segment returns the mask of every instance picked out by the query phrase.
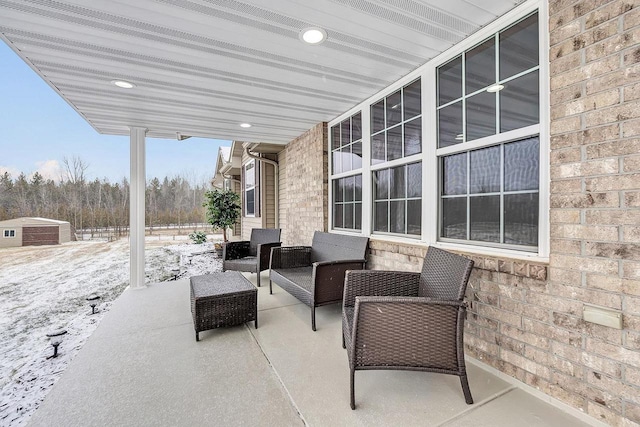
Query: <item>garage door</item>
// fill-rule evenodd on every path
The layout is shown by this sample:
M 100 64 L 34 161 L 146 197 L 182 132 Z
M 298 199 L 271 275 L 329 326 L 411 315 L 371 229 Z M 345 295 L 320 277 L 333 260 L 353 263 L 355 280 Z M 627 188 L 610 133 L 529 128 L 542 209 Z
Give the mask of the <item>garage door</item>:
M 23 246 L 40 245 L 53 245 L 59 243 L 59 230 L 58 226 L 35 226 L 33 227 L 23 227 L 22 240 Z

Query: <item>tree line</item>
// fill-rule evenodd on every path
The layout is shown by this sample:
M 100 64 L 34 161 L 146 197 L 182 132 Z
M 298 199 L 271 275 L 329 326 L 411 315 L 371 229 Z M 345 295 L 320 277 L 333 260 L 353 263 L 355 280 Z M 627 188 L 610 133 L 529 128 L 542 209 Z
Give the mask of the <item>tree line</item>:
M 107 229 L 115 235 L 120 236 L 128 233 L 129 215 L 129 183 L 126 178 L 113 183 L 105 179 L 87 179 L 86 174 L 88 167 L 82 160 L 75 158 L 63 160 L 63 173 L 59 180 L 46 179 L 37 172 L 28 178 L 23 172 L 14 179 L 7 171 L 0 176 L 0 220 L 22 217 L 40 217 L 68 221 L 77 230 L 85 230 L 93 235 L 96 231 Z M 189 223 L 202 223 L 205 219 L 203 204 L 205 192 L 211 187 L 208 182 L 196 183 L 183 176 L 150 179 L 146 185 L 146 227 L 179 226 Z

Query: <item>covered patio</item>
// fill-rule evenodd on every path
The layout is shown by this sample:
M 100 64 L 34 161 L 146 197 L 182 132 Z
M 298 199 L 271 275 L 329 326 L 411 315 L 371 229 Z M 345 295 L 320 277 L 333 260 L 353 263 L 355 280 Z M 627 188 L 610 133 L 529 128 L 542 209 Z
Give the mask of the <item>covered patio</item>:
M 564 425 L 586 422 L 628 427 L 640 425 L 640 89 L 640 9 L 630 2 L 601 0 L 314 0 L 175 0 L 103 1 L 81 0 L 8 0 L 0 2 L 0 38 L 99 133 L 130 136 L 130 287 L 33 418 L 34 425 L 170 424 L 339 424 Z M 274 297 L 260 292 L 260 329 L 237 328 L 206 333 L 197 345 L 192 338 L 186 283 L 145 286 L 144 253 L 145 199 L 145 149 L 156 137 L 186 140 L 191 136 L 234 140 L 234 148 L 219 180 L 241 192 L 245 202 L 240 234 L 246 241 L 252 227 L 282 228 L 282 245 L 308 245 L 315 230 L 370 238 L 369 269 L 419 271 L 424 253 L 431 246 L 456 252 L 476 261 L 466 295 L 470 311 L 465 326 L 465 350 L 472 366 L 470 382 L 477 404 L 465 406 L 455 378 L 394 372 L 357 373 L 356 397 L 359 410 L 348 409 L 347 360 L 340 344 L 339 306 L 319 309 L 323 327 L 313 334 L 305 326 L 306 308 L 279 291 Z M 574 419 L 545 402 L 567 405 L 588 418 Z M 540 400 L 520 390 L 540 390 Z M 324 38 L 307 41 L 308 30 Z
M 468 360 L 469 380 L 476 404 L 466 405 L 457 377 L 425 373 L 394 371 L 359 371 L 356 389 L 357 411 L 349 408 L 349 372 L 346 351 L 341 348 L 340 305 L 325 306 L 318 310 L 320 328 L 314 333 L 308 327 L 308 307 L 277 287 L 271 296 L 266 285 L 259 288 L 259 328 L 255 330 L 253 324 L 202 332 L 200 342 L 195 341 L 189 303 L 189 280 L 153 284 L 142 290 L 128 289 L 119 299 L 31 419 L 30 426 L 98 426 L 111 425 L 162 426 L 230 425 L 279 426 L 485 426 L 490 427 L 511 426 L 568 427 L 601 424 L 586 415 L 547 403 L 543 395 L 472 359 Z M 262 284 L 269 280 L 265 271 Z M 246 276 L 255 283 L 255 275 Z

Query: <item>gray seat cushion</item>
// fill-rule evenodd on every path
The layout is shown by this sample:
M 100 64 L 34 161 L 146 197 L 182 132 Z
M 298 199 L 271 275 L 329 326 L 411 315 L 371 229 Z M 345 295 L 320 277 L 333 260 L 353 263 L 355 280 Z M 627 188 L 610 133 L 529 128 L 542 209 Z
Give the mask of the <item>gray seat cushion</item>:
M 237 259 L 231 260 L 224 260 L 224 266 L 225 270 L 229 270 L 249 272 L 257 272 L 257 257 L 253 256 Z

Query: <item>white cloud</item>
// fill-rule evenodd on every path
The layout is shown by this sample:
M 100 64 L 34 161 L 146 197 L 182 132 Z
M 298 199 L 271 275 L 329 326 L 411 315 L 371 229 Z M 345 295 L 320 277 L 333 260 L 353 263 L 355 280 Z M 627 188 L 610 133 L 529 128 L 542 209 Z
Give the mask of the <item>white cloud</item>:
M 48 160 L 36 162 L 36 170 L 28 177 L 30 178 L 37 172 L 46 180 L 50 179 L 57 182 L 61 180 L 62 175 L 63 171 L 60 163 L 56 160 Z
M 5 172 L 8 172 L 11 176 L 12 180 L 13 179 L 17 178 L 20 173 L 20 172 L 17 168 L 9 166 L 1 166 L 0 164 L 0 175 L 4 175 Z

